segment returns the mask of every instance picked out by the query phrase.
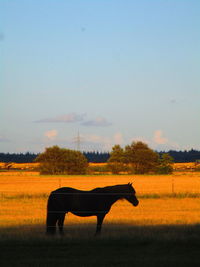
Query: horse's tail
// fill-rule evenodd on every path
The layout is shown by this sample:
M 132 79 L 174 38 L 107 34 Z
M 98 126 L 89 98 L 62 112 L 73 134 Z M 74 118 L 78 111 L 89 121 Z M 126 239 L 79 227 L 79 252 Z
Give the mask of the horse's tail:
M 47 205 L 47 209 L 46 226 L 46 233 L 49 234 L 55 234 L 56 230 L 56 223 L 58 219 L 59 215 L 58 210 L 58 208 L 56 204 L 56 195 L 52 192 L 49 197 Z

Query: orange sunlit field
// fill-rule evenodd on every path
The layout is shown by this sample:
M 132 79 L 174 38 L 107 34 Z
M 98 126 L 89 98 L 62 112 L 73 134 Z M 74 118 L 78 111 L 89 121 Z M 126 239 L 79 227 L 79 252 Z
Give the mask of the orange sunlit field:
M 193 162 L 190 162 L 186 163 L 173 163 L 173 168 L 176 172 L 176 170 L 181 171 L 179 170 L 187 171 L 194 170 L 200 167 L 200 163 Z M 39 165 L 39 163 L 9 163 L 11 167 L 12 170 L 20 169 L 21 170 L 30 170 L 37 169 L 37 168 Z M 108 163 L 89 163 L 90 166 L 104 166 Z M 0 162 L 0 169 L 1 169 L 5 168 L 6 164 L 7 163 Z
M 176 172 L 172 175 L 137 175 L 133 176 L 123 175 L 67 176 L 40 176 L 38 172 L 14 171 L 0 172 L 0 242 L 1 246 L 0 257 L 3 262 L 3 266 L 73 266 L 134 266 L 133 259 L 139 262 L 136 266 L 163 266 L 163 258 L 167 266 L 199 266 L 200 206 L 200 172 Z M 88 217 L 82 218 L 69 213 L 66 218 L 64 228 L 65 234 L 64 238 L 58 235 L 51 237 L 45 235 L 46 206 L 49 193 L 60 186 L 67 186 L 85 190 L 89 190 L 96 187 L 127 183 L 132 181 L 140 202 L 139 206 L 134 207 L 125 200 L 116 202 L 106 216 L 103 225 L 101 238 L 94 238 L 96 223 L 96 217 Z M 110 265 L 114 258 L 116 264 Z M 127 256 L 121 260 L 122 254 Z M 8 265 L 8 258 L 11 264 Z
M 36 225 L 44 227 L 45 223 L 46 209 L 46 204 L 49 192 L 61 186 L 67 186 L 85 190 L 89 190 L 93 188 L 125 183 L 132 182 L 136 190 L 140 203 L 138 207 L 132 207 L 127 201 L 119 201 L 114 205 L 104 221 L 105 229 L 107 224 L 128 225 L 153 225 L 182 224 L 196 224 L 200 222 L 200 173 L 195 172 L 187 173 L 176 173 L 172 175 L 165 175 L 161 176 L 155 175 L 136 175 L 132 176 L 122 175 L 71 176 L 41 176 L 36 172 L 0 172 L 0 200 L 1 204 L 0 217 L 0 224 L 2 229 L 11 226 L 24 226 L 24 228 Z M 96 221 L 95 217 L 82 218 L 69 214 L 65 223 L 65 228 L 75 225 L 79 227 L 92 223 L 95 228 Z

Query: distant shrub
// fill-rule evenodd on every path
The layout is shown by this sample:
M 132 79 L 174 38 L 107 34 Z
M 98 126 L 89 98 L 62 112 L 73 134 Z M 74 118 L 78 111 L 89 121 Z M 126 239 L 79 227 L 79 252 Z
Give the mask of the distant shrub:
M 92 165 L 88 167 L 88 174 L 96 174 L 94 173 L 103 174 L 109 172 L 109 170 L 107 164 L 103 165 L 98 164 L 96 165 Z
M 108 161 L 108 167 L 109 171 L 113 173 L 114 174 L 118 174 L 127 170 L 125 162 L 124 154 L 124 150 L 119 146 L 121 145 L 115 145 L 112 149 L 112 151 L 110 155 L 110 157 Z
M 157 167 L 156 173 L 159 174 L 171 174 L 173 172 L 172 161 L 173 163 L 173 159 L 168 153 L 165 153 L 161 154 L 161 155 L 159 159 L 159 163 Z
M 128 169 L 126 164 L 125 164 L 121 162 L 108 162 L 108 170 L 114 174 L 119 174 L 121 172 L 127 172 Z
M 43 174 L 50 174 L 54 175 L 65 174 L 85 174 L 87 171 L 88 163 L 86 158 L 81 152 L 57 147 L 59 146 L 54 146 L 52 147 L 46 148 L 45 152 L 40 154 L 36 159 L 35 161 L 40 163 L 40 173 Z
M 170 165 L 161 166 L 163 165 L 159 166 L 158 165 L 156 173 L 159 174 L 171 174 L 173 171 L 173 167 Z
M 117 174 L 121 172 L 125 172 L 131 174 L 143 174 L 150 173 L 148 174 L 154 173 L 167 174 L 172 173 L 173 169 L 171 165 L 173 158 L 169 154 L 165 153 L 160 155 L 156 152 L 149 148 L 148 145 L 140 141 L 136 142 L 132 142 L 131 145 L 127 145 L 124 149 L 119 145 L 115 145 L 112 149 L 108 163 L 108 167 L 112 173 Z

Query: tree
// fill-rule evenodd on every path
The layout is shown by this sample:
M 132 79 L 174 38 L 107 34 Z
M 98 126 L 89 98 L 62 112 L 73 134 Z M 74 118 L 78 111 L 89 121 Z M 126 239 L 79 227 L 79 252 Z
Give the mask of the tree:
M 121 148 L 119 145 L 115 145 L 112 150 L 111 155 L 108 161 L 108 166 L 112 172 L 113 173 L 118 174 L 118 173 L 123 171 L 127 171 L 131 173 L 142 174 L 151 172 L 155 172 L 157 170 L 159 163 L 159 154 L 155 152 L 151 149 L 148 146 L 148 145 L 140 141 L 136 142 L 134 142 L 130 145 L 126 146 L 125 149 Z
M 153 150 L 148 147 L 148 145 L 140 141 L 136 142 L 133 142 L 132 144 L 125 147 L 125 158 L 127 163 L 131 165 L 133 169 L 136 174 L 142 174 L 155 171 L 158 165 L 158 161 L 159 157 L 158 153 L 154 152 Z
M 110 157 L 108 161 L 108 167 L 110 171 L 114 174 L 119 174 L 121 172 L 126 170 L 125 159 L 124 150 L 119 146 L 121 145 L 115 145 L 112 149 L 112 151 L 110 155 Z
M 157 168 L 157 173 L 160 174 L 169 174 L 173 172 L 173 166 L 172 168 L 173 158 L 167 153 L 162 153 L 159 159 L 159 164 Z
M 55 175 L 62 174 L 85 174 L 87 170 L 88 164 L 86 157 L 81 153 L 81 152 L 63 148 L 61 148 L 57 146 L 53 146 L 53 147 L 46 148 L 45 152 L 44 152 L 39 155 L 38 156 L 35 161 L 40 163 L 40 173 L 43 174 L 57 174 Z
M 121 145 L 115 145 L 112 149 L 112 151 L 110 155 L 110 157 L 108 161 L 111 162 L 119 162 L 121 163 L 125 161 L 124 154 L 124 150 L 119 146 Z

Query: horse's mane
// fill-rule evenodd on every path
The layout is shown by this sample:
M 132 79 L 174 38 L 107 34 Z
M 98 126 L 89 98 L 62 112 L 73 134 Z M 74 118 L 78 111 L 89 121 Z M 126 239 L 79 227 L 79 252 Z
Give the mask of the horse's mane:
M 92 192 L 107 193 L 111 192 L 116 193 L 122 193 L 130 191 L 130 187 L 133 188 L 130 184 L 122 184 L 120 185 L 116 185 L 103 187 L 99 187 L 92 190 L 90 191 Z

